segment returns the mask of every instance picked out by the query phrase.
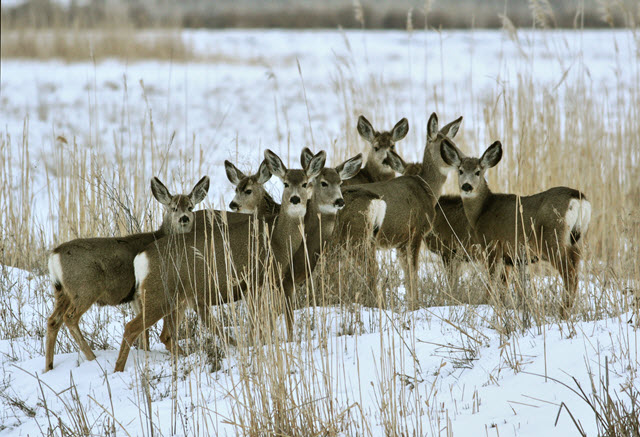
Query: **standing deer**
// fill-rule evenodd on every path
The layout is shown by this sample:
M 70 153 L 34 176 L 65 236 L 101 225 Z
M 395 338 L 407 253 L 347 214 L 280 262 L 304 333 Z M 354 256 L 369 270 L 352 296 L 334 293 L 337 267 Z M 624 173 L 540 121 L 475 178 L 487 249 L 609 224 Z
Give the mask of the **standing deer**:
M 365 166 L 353 177 L 344 183 L 345 186 L 369 183 L 388 180 L 395 177 L 395 171 L 384 162 L 390 152 L 393 152 L 395 148 L 395 143 L 401 140 L 407 135 L 409 128 L 408 120 L 404 117 L 395 125 L 391 131 L 378 132 L 373 128 L 371 124 L 365 117 L 361 115 L 358 120 L 357 128 L 358 132 L 363 139 L 370 143 L 372 150 L 369 152 Z
M 451 167 L 442 160 L 440 153 L 441 143 L 448 143 L 455 147 L 451 141 L 456 134 L 462 121 L 462 116 L 438 130 L 438 116 L 434 113 L 430 116 L 427 126 L 427 134 L 422 163 L 417 174 L 395 178 L 387 181 L 368 184 L 361 186 L 377 195 L 386 202 L 386 210 L 384 220 L 376 238 L 377 247 L 388 249 L 394 248 L 398 250 L 398 256 L 404 271 L 406 288 L 408 292 L 410 309 L 418 304 L 416 277 L 420 247 L 425 234 L 430 230 L 435 216 L 435 205 Z M 342 191 L 345 195 L 353 187 L 347 187 Z
M 287 169 L 277 155 L 266 149 L 265 155 L 270 171 L 282 180 L 284 187 L 280 212 L 269 221 L 260 221 L 249 216 L 242 222 L 227 223 L 219 214 L 210 215 L 210 222 L 205 231 L 199 230 L 174 238 L 164 238 L 138 255 L 134 261 L 137 288 L 136 297 L 143 310 L 125 326 L 124 336 L 115 368 L 116 371 L 123 371 L 131 345 L 140 334 L 166 315 L 176 318 L 170 325 L 178 326 L 185 306 L 194 308 L 203 322 L 208 323 L 210 319 L 210 306 L 242 299 L 240 283 L 256 279 L 260 282 L 272 258 L 275 263 L 276 273 L 285 269 L 292 255 L 302 242 L 302 227 L 308 200 L 311 194 L 311 184 L 324 167 L 326 156 L 323 151 L 314 157 L 307 168 L 300 170 Z M 172 345 L 169 325 L 166 321 L 160 339 L 171 352 L 180 350 Z
M 457 282 L 457 269 L 459 261 L 485 261 L 483 251 L 478 249 L 480 242 L 474 238 L 474 233 L 465 213 L 461 195 L 441 195 L 435 207 L 436 214 L 432 224 L 432 230 L 425 235 L 424 242 L 428 250 L 439 255 L 445 267 L 450 285 L 454 286 Z M 421 171 L 422 164 L 416 163 L 406 163 L 398 154 L 390 154 L 387 159 L 390 166 L 396 171 L 404 175 L 415 175 Z M 504 257 L 505 273 L 502 277 L 503 282 L 506 282 L 509 270 L 513 265 L 513 261 L 509 256 Z M 524 262 L 537 262 L 536 257 Z
M 345 203 L 340 187 L 343 181 L 352 177 L 360 170 L 363 155 L 359 154 L 334 168 L 324 168 L 313 184 L 313 194 L 305 218 L 305 240 L 293 256 L 292 263 L 284 277 L 283 284 L 285 299 L 286 323 L 288 336 L 291 340 L 293 333 L 293 310 L 292 297 L 296 284 L 304 281 L 310 277 L 314 270 L 320 256 L 324 251 L 327 243 L 331 241 L 338 211 L 349 207 L 349 203 Z M 304 169 L 315 156 L 308 148 L 304 148 L 301 155 L 301 163 Z M 363 221 L 366 217 L 360 216 L 358 220 Z M 382 216 L 378 219 L 381 223 Z
M 484 177 L 486 170 L 498 164 L 502 157 L 502 147 L 500 142 L 496 140 L 484 153 L 481 158 L 465 157 L 454 145 L 442 143 L 441 148 L 442 159 L 449 165 L 458 170 L 458 182 L 466 215 L 478 241 L 482 242 L 483 248 L 488 252 L 490 273 L 495 271 L 497 261 L 505 257 L 518 261 L 524 251 L 551 263 L 563 278 L 565 293 L 560 315 L 566 319 L 573 304 L 577 290 L 577 270 L 580 259 L 579 240 L 587 232 L 591 215 L 591 204 L 580 191 L 566 187 L 555 187 L 530 196 L 519 196 L 514 194 L 494 193 L 490 190 Z
M 160 229 L 154 232 L 135 234 L 122 237 L 102 238 L 80 238 L 61 244 L 52 251 L 48 263 L 50 276 L 55 289 L 55 302 L 53 311 L 48 320 L 45 359 L 45 372 L 53 368 L 54 349 L 58 332 L 64 323 L 77 344 L 88 360 L 95 360 L 95 355 L 84 338 L 79 327 L 80 318 L 93 304 L 113 306 L 133 301 L 135 289 L 135 281 L 133 263 L 134 257 L 153 242 L 167 235 L 190 232 L 194 226 L 195 218 L 193 208 L 205 198 L 209 188 L 209 178 L 205 175 L 194 187 L 190 194 L 172 195 L 159 179 L 154 177 L 151 181 L 151 189 L 154 196 L 164 207 L 163 221 Z

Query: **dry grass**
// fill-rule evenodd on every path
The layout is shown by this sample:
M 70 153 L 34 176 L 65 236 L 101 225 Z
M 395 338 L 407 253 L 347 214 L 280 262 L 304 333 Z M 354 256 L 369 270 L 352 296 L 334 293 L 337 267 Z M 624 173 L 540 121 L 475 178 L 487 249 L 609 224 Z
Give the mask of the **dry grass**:
M 542 330 L 548 323 L 571 327 L 576 320 L 596 320 L 628 310 L 622 289 L 635 289 L 640 283 L 640 213 L 638 209 L 640 170 L 640 90 L 619 88 L 612 96 L 599 93 L 581 82 L 565 84 L 563 96 L 537 82 L 535 77 L 522 77 L 518 83 L 498 86 L 490 96 L 473 97 L 484 118 L 488 138 L 498 138 L 507 146 L 503 162 L 489 174 L 489 184 L 497 190 L 529 194 L 556 185 L 570 185 L 584 191 L 593 205 L 594 212 L 585 247 L 581 278 L 593 287 L 582 285 L 572 320 L 567 325 L 558 318 L 558 280 L 537 280 L 544 267 L 529 268 L 513 276 L 515 286 L 506 291 L 489 290 L 493 314 L 487 319 L 474 305 L 483 301 L 488 281 L 485 267 L 480 264 L 464 264 L 462 279 L 450 284 L 431 254 L 422 255 L 419 297 L 424 307 L 471 303 L 452 315 L 450 323 L 469 333 L 483 323 L 517 343 L 517 333 Z M 356 401 L 347 409 L 337 409 L 328 379 L 340 379 L 339 350 L 345 349 L 349 337 L 364 332 L 380 332 L 381 343 L 392 344 L 394 331 L 406 330 L 406 342 L 412 342 L 411 322 L 401 294 L 394 294 L 401 283 L 401 272 L 392 255 L 381 256 L 378 295 L 372 296 L 347 256 L 330 281 L 324 273 L 332 266 L 319 265 L 314 280 L 298 290 L 299 308 L 334 306 L 341 326 L 333 327 L 332 311 L 306 310 L 296 325 L 297 342 L 285 343 L 281 329 L 259 329 L 283 324 L 274 308 L 281 308 L 279 288 L 254 284 L 246 305 L 231 305 L 218 313 L 241 342 L 236 350 L 212 345 L 208 332 L 190 317 L 183 341 L 187 349 L 199 352 L 204 361 L 172 360 L 167 374 L 157 375 L 143 362 L 138 363 L 139 386 L 135 387 L 140 410 L 145 413 L 153 397 L 176 397 L 178 382 L 187 375 L 208 379 L 193 369 L 218 369 L 223 356 L 233 354 L 236 363 L 230 395 L 237 402 L 231 417 L 223 418 L 236 425 L 238 435 L 370 435 L 367 415 Z M 147 194 L 148 168 L 160 168 L 169 147 L 156 144 L 153 125 L 138 127 L 148 133 L 142 146 L 129 153 L 116 146 L 116 168 L 106 172 L 98 155 L 76 145 L 73 139 L 57 138 L 53 161 L 58 175 L 49 175 L 50 210 L 46 212 L 47 219 L 33 209 L 28 140 L 1 135 L 0 148 L 0 232 L 2 263 L 44 273 L 46 249 L 52 245 L 78 236 L 123 234 L 150 228 L 159 211 Z M 415 363 L 401 361 L 393 354 L 379 358 L 377 401 L 386 435 L 402 435 L 413 429 L 418 435 L 447 431 L 449 424 L 435 404 L 402 389 L 417 376 L 411 372 Z M 176 427 L 218 421 L 218 417 L 204 405 L 201 390 L 209 381 L 196 381 L 190 399 L 177 400 L 172 420 Z M 345 115 L 371 103 L 372 95 L 384 96 L 388 84 L 372 81 L 373 93 L 358 86 L 355 78 L 339 68 L 335 82 L 344 102 Z M 58 433 L 112 433 L 119 425 L 106 416 L 102 422 L 89 424 L 71 389 L 67 417 L 58 417 Z M 93 47 L 94 56 L 140 56 L 136 48 L 110 47 L 109 37 L 95 44 L 84 41 L 77 33 L 71 42 L 52 42 L 54 52 L 70 60 Z M 109 334 L 104 317 L 125 321 L 132 318 L 128 310 L 99 310 L 103 318 L 83 321 L 92 346 L 116 349 L 120 340 Z M 457 364 L 468 367 L 484 342 L 461 334 Z M 335 159 L 360 152 L 353 120 L 346 120 L 347 147 L 328 151 Z M 18 312 L 0 306 L 16 322 L 0 326 L 0 339 L 28 335 Z M 150 42 L 149 56 L 189 56 L 187 47 L 175 49 L 182 55 L 173 55 L 171 39 Z M 26 35 L 15 34 L 11 47 L 23 46 L 37 57 L 46 57 L 47 52 Z M 25 299 L 45 308 L 51 293 L 45 280 Z M 194 148 L 190 153 L 201 161 L 185 163 L 185 180 L 196 180 L 203 155 Z M 379 312 L 365 321 L 360 305 L 390 308 L 392 316 Z M 170 393 L 157 393 L 154 383 L 163 376 L 170 376 L 172 383 Z M 470 132 L 462 132 L 461 145 L 476 144 L 481 141 Z M 75 350 L 66 336 L 60 336 L 60 351 Z M 522 364 L 508 357 L 505 364 L 517 372 Z M 178 407 L 183 401 L 196 406 L 189 414 Z M 421 429 L 425 413 L 432 424 L 430 429 Z M 13 406 L 29 410 L 19 399 L 11 400 Z M 116 46 L 124 46 L 125 37 L 116 37 Z M 148 431 L 154 425 L 146 422 L 139 429 Z M 328 351 L 322 356 L 313 353 L 319 349 Z M 434 100 L 443 101 L 436 89 Z
M 48 29 L 22 28 L 3 31 L 0 49 L 3 58 L 61 59 L 67 62 L 93 60 L 101 60 L 107 58 L 116 58 L 124 60 L 162 60 L 185 61 L 193 60 L 195 56 L 191 47 L 183 39 L 179 30 L 173 29 L 160 29 L 152 31 L 142 32 L 129 27 L 114 26 L 110 28 L 93 30 L 83 29 L 75 29 L 71 30 L 58 28 Z

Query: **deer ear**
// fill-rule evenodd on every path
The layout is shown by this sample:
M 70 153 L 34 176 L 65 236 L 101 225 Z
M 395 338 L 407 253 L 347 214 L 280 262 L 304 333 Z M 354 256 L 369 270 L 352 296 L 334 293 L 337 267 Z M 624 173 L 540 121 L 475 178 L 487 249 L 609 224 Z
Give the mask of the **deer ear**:
M 409 124 L 407 118 L 402 118 L 393 128 L 391 132 L 392 141 L 396 142 L 401 140 L 407 135 L 409 128 Z
M 498 164 L 502 157 L 502 147 L 500 141 L 496 141 L 485 151 L 480 160 L 480 165 L 485 169 L 493 167 Z
M 312 159 L 314 156 L 313 152 L 307 147 L 304 147 L 301 153 L 300 160 L 300 161 L 302 168 L 305 169 L 308 167 L 309 163 Z
M 427 126 L 427 141 L 435 141 L 437 137 L 438 131 L 438 118 L 436 113 L 434 111 L 429 118 Z
M 407 165 L 403 160 L 396 152 L 390 150 L 387 152 L 387 156 L 383 162 L 383 164 L 386 164 L 396 172 L 402 174 L 404 174 Z
M 236 166 L 226 159 L 224 162 L 225 170 L 228 179 L 235 187 L 239 184 L 242 179 L 246 177 Z
M 357 130 L 361 137 L 367 141 L 371 143 L 375 140 L 375 131 L 372 126 L 370 122 L 361 114 L 358 119 Z
M 307 169 L 305 169 L 306 174 L 309 179 L 313 179 L 318 176 L 324 167 L 326 160 L 326 153 L 323 151 L 321 151 L 312 158 Z
M 359 154 L 355 156 L 344 162 L 334 169 L 339 174 L 341 180 L 346 180 L 351 178 L 357 174 L 361 167 L 362 163 L 363 157 L 360 152 Z
M 265 159 L 267 162 L 268 167 L 272 174 L 275 175 L 281 179 L 284 179 L 287 170 L 282 161 L 275 153 L 268 149 L 266 149 L 264 153 Z
M 161 204 L 166 205 L 170 204 L 173 197 L 166 187 L 156 176 L 151 179 L 151 190 L 153 195 Z
M 446 136 L 451 139 L 453 139 L 457 133 L 461 124 L 463 118 L 461 115 L 459 118 L 451 122 L 443 127 L 440 131 L 440 133 Z
M 210 184 L 210 180 L 208 176 L 203 176 L 194 187 L 189 196 L 191 200 L 194 205 L 200 203 L 206 196 L 208 192 Z
M 256 182 L 261 185 L 265 183 L 271 178 L 272 174 L 269 168 L 268 164 L 266 160 L 263 160 L 258 170 L 257 174 L 257 178 Z
M 453 143 L 446 138 L 441 141 L 440 150 L 441 156 L 444 162 L 448 165 L 454 167 L 458 167 L 461 162 L 461 158 L 459 152 Z

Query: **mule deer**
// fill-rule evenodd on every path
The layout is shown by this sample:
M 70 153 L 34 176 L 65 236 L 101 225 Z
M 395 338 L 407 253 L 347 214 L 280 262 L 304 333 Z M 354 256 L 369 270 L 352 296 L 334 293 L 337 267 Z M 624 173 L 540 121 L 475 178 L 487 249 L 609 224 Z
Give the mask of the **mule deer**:
M 235 212 L 250 214 L 257 213 L 258 217 L 263 217 L 279 213 L 280 206 L 265 189 L 264 185 L 271 177 L 271 173 L 268 167 L 267 161 L 263 160 L 256 174 L 247 176 L 228 161 L 224 161 L 226 174 L 229 180 L 235 187 L 235 195 L 229 205 L 230 209 Z
M 372 150 L 369 152 L 365 166 L 353 177 L 344 183 L 345 186 L 350 185 L 363 184 L 387 180 L 394 178 L 395 174 L 394 170 L 385 163 L 388 153 L 394 151 L 395 147 L 395 143 L 401 140 L 407 135 L 409 128 L 408 120 L 404 117 L 395 125 L 391 131 L 379 132 L 374 129 L 371 124 L 365 117 L 361 115 L 358 120 L 357 128 L 358 132 L 363 139 L 370 143 Z
M 462 199 L 459 195 L 441 195 L 434 210 L 436 214 L 432 224 L 432 230 L 425 235 L 424 242 L 428 250 L 439 255 L 444 265 L 451 287 L 457 283 L 457 269 L 459 261 L 485 261 L 483 251 L 479 249 L 479 242 L 475 240 L 473 231 L 464 211 Z M 387 159 L 390 166 L 396 171 L 404 175 L 414 175 L 420 172 L 423 164 L 415 163 L 405 163 L 403 159 L 396 154 L 390 154 Z M 513 260 L 506 255 L 504 259 L 505 273 L 501 279 L 506 283 L 509 269 L 513 266 Z M 535 257 L 523 262 L 538 262 Z
M 48 320 L 45 359 L 45 372 L 53 368 L 54 349 L 58 332 L 64 323 L 77 344 L 88 360 L 95 360 L 95 355 L 84 338 L 79 327 L 80 318 L 93 304 L 113 306 L 133 301 L 135 289 L 135 281 L 133 263 L 134 257 L 151 243 L 166 235 L 190 232 L 194 226 L 194 206 L 205 198 L 209 188 L 209 178 L 205 175 L 194 187 L 190 194 L 172 195 L 159 179 L 154 177 L 151 181 L 151 189 L 154 196 L 165 208 L 161 229 L 154 232 L 135 234 L 122 237 L 102 238 L 81 238 L 64 243 L 53 249 L 48 262 L 50 276 L 55 289 L 55 299 L 54 308 Z
M 125 326 L 124 336 L 116 364 L 115 371 L 123 371 L 131 345 L 140 334 L 167 314 L 177 319 L 172 321 L 173 326 L 179 326 L 185 305 L 194 308 L 203 322 L 210 321 L 210 306 L 237 300 L 243 297 L 237 284 L 254 278 L 261 280 L 268 259 L 274 258 L 276 271 L 286 268 L 290 258 L 302 241 L 301 229 L 311 191 L 311 183 L 318 176 L 324 165 L 326 155 L 322 152 L 313 158 L 305 170 L 288 170 L 277 155 L 266 149 L 265 154 L 270 171 L 284 182 L 280 213 L 268 222 L 260 221 L 249 215 L 244 222 L 227 223 L 220 214 L 210 214 L 211 222 L 205 231 L 198 230 L 176 238 L 164 238 L 138 255 L 134 261 L 137 289 L 136 298 L 142 306 L 142 311 Z M 172 344 L 170 327 L 165 323 L 160 339 L 170 351 L 179 351 Z
M 386 210 L 384 220 L 377 236 L 377 246 L 386 249 L 394 248 L 399 250 L 398 257 L 404 270 L 406 287 L 409 295 L 410 308 L 414 308 L 417 303 L 416 277 L 420 247 L 425 234 L 430 230 L 435 216 L 435 205 L 447 176 L 451 169 L 440 157 L 440 147 L 443 142 L 454 146 L 451 140 L 457 132 L 462 121 L 462 116 L 438 130 L 438 118 L 434 112 L 429 119 L 427 127 L 427 134 L 422 163 L 417 174 L 395 178 L 387 181 L 368 184 L 361 186 L 378 195 L 386 202 Z M 346 194 L 352 187 L 347 187 L 342 192 Z
M 362 155 L 359 154 L 334 168 L 324 168 L 314 182 L 312 198 L 308 205 L 305 221 L 305 239 L 293 256 L 292 263 L 284 277 L 283 284 L 285 299 L 286 323 L 288 336 L 291 340 L 293 333 L 293 313 L 292 300 L 295 284 L 300 283 L 309 278 L 313 272 L 320 256 L 323 252 L 326 244 L 330 241 L 333 234 L 337 212 L 347 207 L 340 188 L 343 181 L 352 177 L 359 171 L 362 164 Z M 315 155 L 308 148 L 304 148 L 301 154 L 301 162 L 303 169 L 307 167 Z
M 531 254 L 551 263 L 563 278 L 565 293 L 560 315 L 565 319 L 573 305 L 577 289 L 577 270 L 580 259 L 579 241 L 588 229 L 591 213 L 591 204 L 580 191 L 566 187 L 557 187 L 529 196 L 491 192 L 484 177 L 486 170 L 498 164 L 502 157 L 502 147 L 500 142 L 496 140 L 484 153 L 481 158 L 465 157 L 454 145 L 445 143 L 441 144 L 441 155 L 445 162 L 458 170 L 458 181 L 465 212 L 477 240 L 481 242 L 488 255 L 490 272 L 495 272 L 496 262 L 506 256 L 517 262 L 524 252 Z

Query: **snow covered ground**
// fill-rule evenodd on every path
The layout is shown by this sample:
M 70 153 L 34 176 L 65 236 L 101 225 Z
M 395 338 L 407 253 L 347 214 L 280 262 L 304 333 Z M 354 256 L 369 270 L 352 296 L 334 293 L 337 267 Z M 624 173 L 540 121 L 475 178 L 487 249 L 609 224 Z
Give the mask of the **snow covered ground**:
M 162 345 L 156 342 L 149 354 L 133 349 L 124 373 L 113 373 L 117 350 L 96 350 L 97 360 L 89 363 L 76 352 L 56 353 L 54 370 L 43 374 L 42 333 L 47 304 L 37 291 L 45 280 L 11 268 L 4 274 L 5 282 L 17 284 L 7 289 L 4 298 L 14 302 L 27 331 L 38 335 L 0 340 L 2 406 L 0 435 L 36 435 L 59 427 L 58 419 L 71 429 L 81 429 L 82 421 L 97 434 L 115 429 L 116 435 L 149 435 L 147 412 L 152 414 L 156 435 L 231 435 L 242 433 L 239 425 L 246 417 L 245 404 L 250 404 L 255 395 L 242 391 L 239 380 L 253 374 L 256 394 L 270 378 L 281 378 L 291 402 L 301 408 L 312 401 L 329 410 L 320 415 L 329 421 L 346 414 L 352 426 L 337 435 L 386 435 L 394 430 L 393 421 L 408 425 L 407 431 L 419 435 L 497 435 L 506 436 L 579 435 L 570 413 L 590 436 L 596 433 L 596 418 L 586 402 L 570 389 L 579 390 L 578 382 L 588 395 L 604 393 L 600 381 L 607 381 L 611 391 L 623 399 L 630 388 L 638 389 L 638 330 L 626 322 L 629 315 L 572 325 L 552 324 L 508 337 L 500 335 L 494 327 L 495 319 L 488 307 L 435 307 L 407 313 L 362 309 L 319 308 L 297 311 L 297 322 L 314 320 L 315 327 L 304 335 L 300 343 L 282 343 L 249 350 L 248 354 L 287 356 L 287 370 L 262 368 L 246 361 L 246 356 L 230 348 L 218 371 L 211 372 L 210 363 L 202 353 L 180 359 L 175 369 Z M 114 308 L 89 311 L 84 323 L 101 326 L 95 340 L 118 345 L 126 318 Z M 354 333 L 345 334 L 345 324 L 358 326 Z M 555 423 L 562 402 L 566 408 Z
M 459 145 L 470 153 L 479 151 L 493 140 L 486 132 L 480 103 L 529 76 L 548 91 L 563 93 L 562 84 L 579 82 L 602 97 L 603 107 L 619 89 L 639 89 L 638 45 L 630 31 L 518 32 L 518 42 L 496 31 L 417 32 L 257 31 L 188 31 L 183 34 L 204 60 L 188 64 L 110 60 L 95 64 L 3 59 L 0 68 L 0 118 L 6 154 L 18 157 L 28 141 L 32 211 L 51 243 L 57 218 L 55 179 L 67 177 L 56 169 L 55 153 L 70 154 L 74 137 L 80 149 L 97 158 L 105 171 L 125 164 L 146 181 L 153 174 L 165 175 L 174 191 L 205 173 L 212 177 L 209 204 L 223 209 L 233 193 L 221 163 L 229 158 L 245 170 L 256 169 L 267 146 L 296 164 L 301 147 L 328 148 L 330 162 L 336 163 L 365 147 L 354 131 L 357 114 L 365 114 L 377 127 L 390 128 L 401 116 L 410 119 L 410 133 L 397 147 L 407 160 L 421 155 L 428 114 L 436 110 L 444 122 L 465 115 Z M 579 435 L 568 410 L 590 435 L 597 433 L 593 411 L 570 388 L 577 389 L 573 376 L 588 393 L 601 393 L 601 378 L 623 400 L 630 387 L 638 388 L 639 331 L 627 322 L 629 315 L 571 324 L 552 323 L 507 337 L 499 335 L 491 308 L 455 306 L 396 313 L 362 309 L 320 308 L 297 311 L 298 322 L 313 318 L 319 326 L 300 342 L 265 346 L 254 354 L 281 353 L 290 358 L 290 371 L 279 376 L 298 406 L 316 402 L 331 422 L 352 424 L 336 435 L 384 435 L 405 430 L 406 435 Z M 64 424 L 71 429 L 91 428 L 93 434 L 150 435 L 148 413 L 161 435 L 242 435 L 241 423 L 252 395 L 239 389 L 239 381 L 251 373 L 257 387 L 269 378 L 230 348 L 219 371 L 211 372 L 202 353 L 182 358 L 175 369 L 162 345 L 155 343 L 148 355 L 134 349 L 123 374 L 112 373 L 124 323 L 131 317 L 127 309 L 94 308 L 83 319 L 83 326 L 99 327 L 88 333 L 95 345 L 109 345 L 106 351 L 96 347 L 97 361 L 88 363 L 74 349 L 63 328 L 53 370 L 44 375 L 43 338 L 52 301 L 47 278 L 8 267 L 0 267 L 0 279 L 5 339 L 0 337 L 0 435 L 39 435 Z M 151 153 L 151 144 L 165 153 L 161 159 L 117 160 Z M 593 281 L 580 286 L 596 294 L 608 286 Z M 354 317 L 359 321 L 355 335 L 343 327 Z M 14 188 L 20 188 L 20 169 L 16 158 Z M 554 424 L 562 402 L 567 408 Z

